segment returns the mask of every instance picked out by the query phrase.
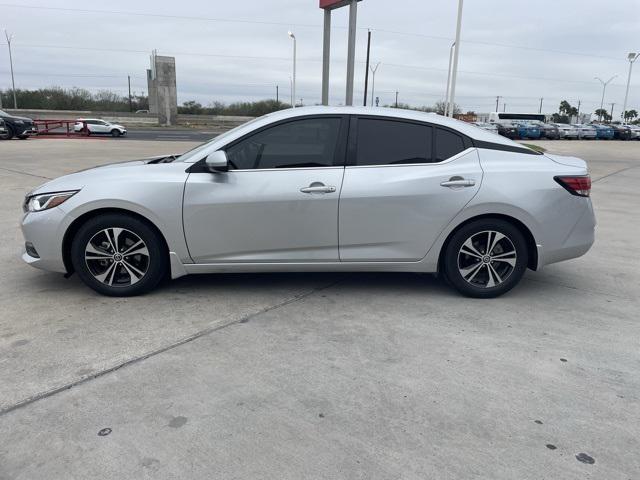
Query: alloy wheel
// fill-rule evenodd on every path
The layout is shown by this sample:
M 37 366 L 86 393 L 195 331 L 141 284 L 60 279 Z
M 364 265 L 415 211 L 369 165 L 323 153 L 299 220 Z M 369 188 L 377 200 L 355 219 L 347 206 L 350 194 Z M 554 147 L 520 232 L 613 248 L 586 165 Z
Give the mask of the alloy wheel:
M 85 248 L 84 258 L 88 269 L 95 279 L 104 284 L 113 287 L 124 287 L 134 285 L 144 277 L 150 267 L 150 256 L 148 248 L 144 241 L 132 231 L 122 228 L 113 227 L 101 230 L 92 236 Z
M 463 243 L 458 252 L 457 263 L 459 273 L 466 282 L 476 287 L 483 288 L 491 288 L 504 283 L 514 270 L 517 260 L 517 253 L 513 243 L 505 234 L 492 230 L 488 230 L 473 234 Z

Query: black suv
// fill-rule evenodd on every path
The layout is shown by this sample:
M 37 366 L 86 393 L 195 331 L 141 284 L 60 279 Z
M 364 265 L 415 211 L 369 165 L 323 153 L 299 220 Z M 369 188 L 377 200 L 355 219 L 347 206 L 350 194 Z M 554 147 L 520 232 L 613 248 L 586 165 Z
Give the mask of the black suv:
M 0 132 L 0 139 L 9 140 L 15 136 L 20 139 L 25 139 L 34 134 L 37 133 L 33 120 L 28 118 L 14 116 L 0 110 L 0 118 L 4 121 L 5 129 L 4 133 Z

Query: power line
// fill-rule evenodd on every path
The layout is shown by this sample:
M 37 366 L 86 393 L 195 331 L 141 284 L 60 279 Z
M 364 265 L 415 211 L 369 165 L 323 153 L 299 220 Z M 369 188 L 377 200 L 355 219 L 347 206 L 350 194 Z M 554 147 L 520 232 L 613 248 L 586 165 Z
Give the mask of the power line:
M 57 11 L 69 13 L 100 14 L 118 15 L 196 21 L 202 21 L 245 24 L 290 27 L 321 28 L 320 24 L 305 24 L 286 22 L 280 22 L 214 17 L 188 16 L 184 15 L 150 13 L 115 10 L 104 10 L 81 8 L 73 8 L 42 6 L 21 5 L 5 3 L 0 3 L 0 7 L 23 9 Z M 465 44 L 471 44 L 495 47 L 519 49 L 525 50 L 605 59 L 623 61 L 616 57 L 569 51 L 526 46 L 465 39 Z M 451 42 L 451 37 L 431 35 L 415 32 L 397 31 L 372 27 L 359 27 L 358 30 L 366 30 L 397 35 L 418 37 Z M 335 26 L 332 28 L 347 29 L 347 26 Z
M 269 61 L 277 61 L 290 62 L 290 57 L 262 56 L 240 55 L 169 51 L 164 53 L 176 56 L 187 56 L 220 58 L 250 60 Z M 16 44 L 12 48 L 68 49 L 120 53 L 132 53 L 147 54 L 150 50 L 117 49 L 113 48 L 84 47 L 61 45 Z M 484 72 L 460 70 L 461 73 L 472 75 L 478 75 L 494 77 L 515 78 L 529 80 L 538 80 L 563 83 L 575 83 L 592 85 L 593 82 L 589 81 L 572 80 L 547 77 L 535 77 L 522 75 L 504 74 L 492 72 Z M 446 72 L 446 69 L 413 65 L 390 63 L 384 63 L 388 67 L 441 72 Z M 303 62 L 320 63 L 320 59 L 311 58 L 303 59 L 298 59 L 299 62 Z M 344 60 L 334 58 L 331 63 L 341 62 Z M 621 84 L 612 84 L 612 86 L 625 86 Z M 356 62 L 363 65 L 366 62 Z

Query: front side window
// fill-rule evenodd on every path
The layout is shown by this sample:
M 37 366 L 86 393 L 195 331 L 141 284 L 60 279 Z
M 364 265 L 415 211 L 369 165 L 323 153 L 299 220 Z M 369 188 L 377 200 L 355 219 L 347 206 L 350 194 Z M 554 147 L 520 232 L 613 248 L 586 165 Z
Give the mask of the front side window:
M 432 161 L 432 127 L 425 125 L 392 120 L 365 118 L 359 118 L 357 125 L 357 142 L 356 165 L 384 165 L 428 163 Z
M 441 128 L 437 128 L 436 131 L 435 141 L 436 161 L 443 161 L 465 150 L 463 138 L 459 135 L 453 132 Z
M 314 118 L 295 120 L 268 128 L 241 140 L 226 149 L 230 167 L 236 169 L 305 168 L 333 166 L 337 143 L 340 129 L 341 118 Z

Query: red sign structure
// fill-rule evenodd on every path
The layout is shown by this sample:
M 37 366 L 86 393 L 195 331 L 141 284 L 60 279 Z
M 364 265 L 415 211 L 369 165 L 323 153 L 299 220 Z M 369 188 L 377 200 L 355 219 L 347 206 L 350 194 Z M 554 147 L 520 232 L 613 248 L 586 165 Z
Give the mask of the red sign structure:
M 325 9 L 330 9 L 330 10 L 342 7 L 349 4 L 351 0 L 320 0 L 319 3 L 320 8 Z

